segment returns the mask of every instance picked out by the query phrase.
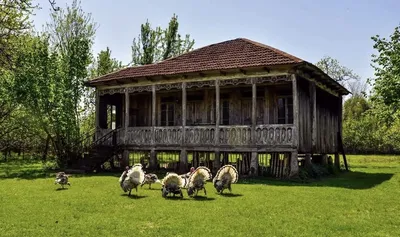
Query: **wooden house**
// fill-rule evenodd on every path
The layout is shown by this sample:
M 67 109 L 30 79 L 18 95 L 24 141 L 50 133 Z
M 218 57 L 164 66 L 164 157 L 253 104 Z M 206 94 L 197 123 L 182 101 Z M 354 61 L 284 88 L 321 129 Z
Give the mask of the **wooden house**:
M 314 65 L 275 48 L 243 38 L 239 38 L 200 48 L 176 57 L 154 64 L 130 67 L 88 81 L 87 85 L 96 88 L 96 130 L 97 144 L 118 147 L 123 154 L 122 163 L 127 166 L 130 153 L 139 152 L 148 155 L 148 164 L 150 169 L 158 168 L 161 160 L 170 154 L 177 154 L 176 167 L 181 172 L 186 172 L 191 166 L 208 165 L 214 170 L 226 163 L 234 163 L 242 173 L 255 175 L 268 174 L 279 177 L 290 177 L 297 174 L 299 169 L 298 155 L 305 155 L 309 160 L 313 155 L 338 154 L 338 137 L 342 127 L 342 95 L 349 94 L 347 90 Z M 115 134 L 113 138 L 106 134 Z

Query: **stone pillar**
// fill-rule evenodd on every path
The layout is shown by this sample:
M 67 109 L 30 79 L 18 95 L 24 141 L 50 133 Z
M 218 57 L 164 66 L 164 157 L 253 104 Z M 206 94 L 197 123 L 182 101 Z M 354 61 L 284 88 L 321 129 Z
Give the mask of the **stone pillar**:
M 258 169 L 259 165 L 258 154 L 257 152 L 253 152 L 251 153 L 250 170 L 250 175 L 253 176 L 258 176 Z
M 290 164 L 289 178 L 293 177 L 297 175 L 299 171 L 298 160 L 298 153 L 297 151 L 293 151 L 292 153 L 291 151 L 289 166 Z

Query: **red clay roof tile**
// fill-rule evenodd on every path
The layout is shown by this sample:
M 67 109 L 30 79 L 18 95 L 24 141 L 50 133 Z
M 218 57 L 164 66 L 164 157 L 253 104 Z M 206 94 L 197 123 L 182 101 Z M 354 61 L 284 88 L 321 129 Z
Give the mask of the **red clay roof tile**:
M 281 65 L 294 64 L 304 62 L 303 60 L 272 47 L 243 38 L 239 38 L 231 40 L 209 45 L 192 51 L 173 58 L 168 59 L 158 63 L 148 65 L 129 67 L 97 78 L 90 81 L 89 84 L 101 82 L 111 81 L 115 79 L 128 78 L 136 78 L 150 76 L 170 75 L 215 70 L 230 69 L 263 66 Z

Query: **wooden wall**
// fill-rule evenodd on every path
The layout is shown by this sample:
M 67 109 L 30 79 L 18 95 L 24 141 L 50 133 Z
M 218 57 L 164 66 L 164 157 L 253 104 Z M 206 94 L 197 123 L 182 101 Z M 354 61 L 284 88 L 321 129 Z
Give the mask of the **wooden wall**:
M 314 153 L 334 153 L 338 152 L 337 145 L 337 139 L 339 112 L 338 110 L 339 106 L 339 98 L 332 95 L 318 88 L 316 90 L 316 120 L 317 124 L 316 145 Z
M 312 147 L 312 107 L 310 95 L 310 84 L 307 80 L 297 77 L 297 83 L 299 103 L 299 140 L 298 138 L 299 144 L 299 153 L 311 153 Z

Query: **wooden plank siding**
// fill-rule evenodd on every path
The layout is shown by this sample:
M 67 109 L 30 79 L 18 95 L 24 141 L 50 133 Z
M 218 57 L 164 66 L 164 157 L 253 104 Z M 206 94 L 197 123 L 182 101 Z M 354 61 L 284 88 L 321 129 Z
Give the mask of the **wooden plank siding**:
M 297 77 L 297 81 L 299 104 L 299 153 L 311 153 L 312 149 L 312 131 L 311 102 L 309 88 L 309 82 L 304 79 Z
M 334 153 L 338 152 L 337 145 L 337 133 L 339 130 L 339 108 L 338 110 L 339 97 L 336 97 L 318 88 L 316 90 L 316 120 L 317 124 L 316 139 L 316 145 L 314 153 L 320 153 L 325 154 Z

